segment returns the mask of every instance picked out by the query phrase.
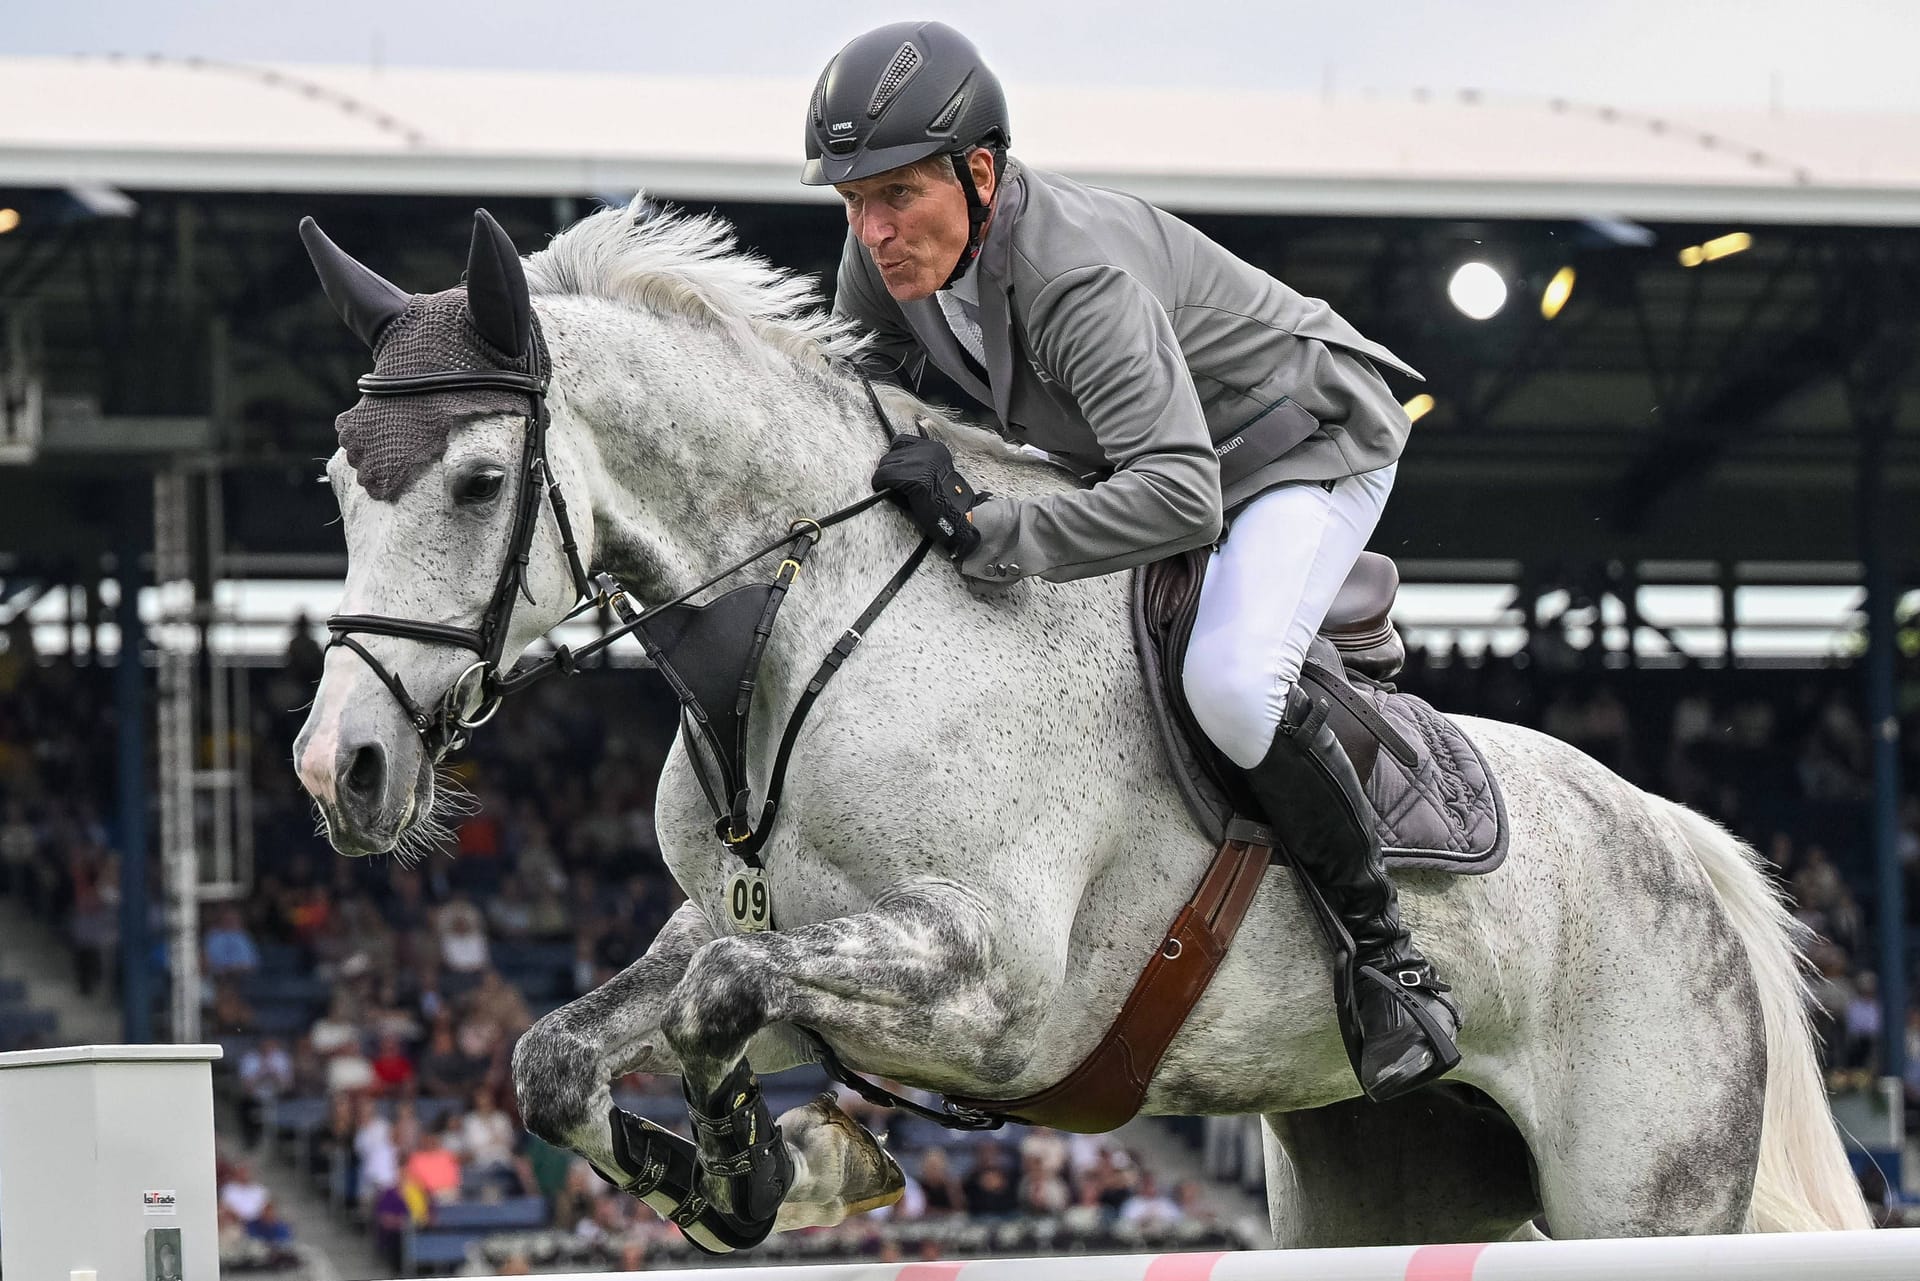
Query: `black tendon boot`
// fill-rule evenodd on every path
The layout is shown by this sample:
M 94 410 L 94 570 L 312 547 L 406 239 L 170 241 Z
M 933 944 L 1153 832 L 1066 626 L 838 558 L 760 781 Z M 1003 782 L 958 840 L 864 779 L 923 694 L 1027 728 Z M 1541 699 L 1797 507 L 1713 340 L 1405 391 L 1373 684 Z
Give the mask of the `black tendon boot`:
M 1326 722 L 1327 708 L 1295 683 L 1268 754 L 1246 777 L 1283 846 L 1318 886 L 1353 938 L 1355 948 L 1348 979 L 1339 986 L 1352 993 L 1354 1027 L 1349 1030 L 1349 1050 L 1362 1089 L 1374 1101 L 1385 1101 L 1422 1086 L 1458 1064 L 1458 1013 L 1431 965 L 1415 949 L 1399 917 L 1396 891 L 1386 872 L 1365 791 L 1345 751 Z M 1360 1051 L 1355 1055 L 1352 1033 L 1357 1033 Z
M 702 1172 L 718 1209 L 740 1224 L 770 1226 L 792 1182 L 792 1158 L 763 1098 L 756 1078 L 743 1058 L 707 1102 L 695 1101 L 684 1081 Z
M 712 1203 L 701 1190 L 698 1151 L 692 1142 L 647 1120 L 615 1107 L 610 1110 L 613 1155 L 620 1168 L 617 1175 L 595 1168 L 604 1180 L 645 1203 L 663 1218 L 678 1225 L 689 1242 L 706 1254 L 719 1255 L 756 1246 L 769 1234 L 774 1220 L 770 1213 L 760 1222 L 743 1222 Z

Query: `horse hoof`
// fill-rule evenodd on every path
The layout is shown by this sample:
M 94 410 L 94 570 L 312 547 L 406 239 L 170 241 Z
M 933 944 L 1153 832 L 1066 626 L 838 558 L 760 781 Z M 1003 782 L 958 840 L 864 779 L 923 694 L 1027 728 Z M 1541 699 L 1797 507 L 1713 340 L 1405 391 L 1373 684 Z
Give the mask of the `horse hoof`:
M 890 1156 L 886 1160 L 893 1165 L 890 1186 L 883 1186 L 871 1196 L 850 1202 L 847 1208 L 849 1216 L 893 1205 L 901 1199 L 905 1190 L 904 1174 Z
M 783 1206 L 780 1228 L 832 1225 L 847 1217 L 897 1203 L 905 1192 L 905 1172 L 873 1135 L 840 1108 L 833 1096 L 825 1094 L 783 1115 L 780 1124 L 789 1141 L 805 1154 L 811 1177 L 807 1181 L 810 1186 Z
M 904 1172 L 897 1161 L 868 1130 L 843 1111 L 832 1094 L 821 1094 L 807 1106 L 822 1122 L 844 1131 L 847 1137 L 846 1162 L 846 1183 L 842 1186 L 849 1216 L 894 1204 L 904 1195 L 906 1183 Z

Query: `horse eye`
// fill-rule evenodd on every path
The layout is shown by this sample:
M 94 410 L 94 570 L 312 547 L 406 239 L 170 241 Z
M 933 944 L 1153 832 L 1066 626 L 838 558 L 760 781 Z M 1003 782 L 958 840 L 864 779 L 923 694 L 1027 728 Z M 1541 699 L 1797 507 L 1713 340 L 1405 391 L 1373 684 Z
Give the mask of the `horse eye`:
M 504 483 L 504 473 L 497 470 L 484 470 L 469 476 L 460 487 L 457 498 L 464 503 L 475 503 L 487 501 L 498 495 Z

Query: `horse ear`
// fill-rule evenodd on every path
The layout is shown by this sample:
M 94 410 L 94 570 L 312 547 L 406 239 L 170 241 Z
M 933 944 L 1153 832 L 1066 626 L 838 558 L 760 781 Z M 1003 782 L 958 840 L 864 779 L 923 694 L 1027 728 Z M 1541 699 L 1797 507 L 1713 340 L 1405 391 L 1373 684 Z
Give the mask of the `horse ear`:
M 385 325 L 408 307 L 410 296 L 345 253 L 320 229 L 313 217 L 305 217 L 299 225 L 299 231 L 327 296 L 340 316 L 354 333 L 371 348 Z
M 485 209 L 476 209 L 467 274 L 468 309 L 478 330 L 494 348 L 520 357 L 532 348 L 532 326 L 529 293 L 518 251 L 508 235 Z

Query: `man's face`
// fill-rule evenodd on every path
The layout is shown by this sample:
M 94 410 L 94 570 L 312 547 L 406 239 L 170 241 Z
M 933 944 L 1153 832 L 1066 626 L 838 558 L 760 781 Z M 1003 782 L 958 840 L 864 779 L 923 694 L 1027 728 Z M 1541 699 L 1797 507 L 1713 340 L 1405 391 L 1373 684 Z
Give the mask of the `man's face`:
M 849 226 L 873 259 L 892 298 L 904 303 L 929 298 L 943 285 L 968 243 L 969 225 L 967 199 L 945 156 L 836 186 L 845 203 Z M 971 157 L 976 189 L 984 202 L 992 201 L 993 176 L 991 154 L 982 148 Z

